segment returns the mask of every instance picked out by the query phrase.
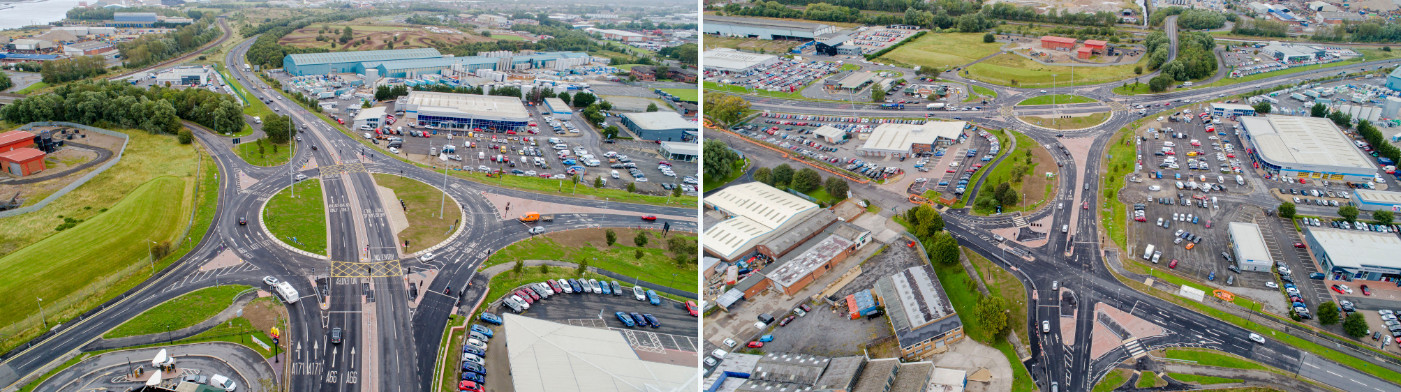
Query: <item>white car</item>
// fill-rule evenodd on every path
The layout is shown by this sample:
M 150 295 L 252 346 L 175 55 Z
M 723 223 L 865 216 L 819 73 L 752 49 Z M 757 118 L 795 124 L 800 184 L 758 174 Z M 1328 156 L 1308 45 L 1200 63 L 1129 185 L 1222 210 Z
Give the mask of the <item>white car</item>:
M 544 227 L 538 226 L 529 229 L 528 232 L 530 234 L 541 234 L 545 232 L 545 231 Z
M 1251 333 L 1249 337 L 1250 339 L 1251 340 L 1257 343 L 1263 344 L 1265 343 L 1265 339 L 1260 335 L 1256 333 Z
M 211 385 L 222 389 L 228 392 L 236 391 L 237 387 L 236 383 L 232 380 L 225 376 L 216 374 L 210 378 L 210 383 Z
M 520 305 L 522 309 L 528 309 L 529 307 L 529 303 L 523 299 L 518 295 L 512 295 L 510 298 L 514 301 L 519 305 Z
M 637 300 L 642 301 L 646 301 L 647 299 L 646 293 L 644 289 L 639 286 L 635 286 L 633 290 L 634 295 Z
M 561 290 L 562 289 L 564 293 L 573 293 L 573 290 L 571 285 L 569 285 L 567 281 L 563 279 L 559 279 L 556 283 L 561 286 Z
M 1338 286 L 1344 291 L 1348 294 L 1353 294 L 1353 291 L 1350 287 L 1345 284 L 1339 284 Z
M 736 347 L 738 343 L 734 340 L 730 338 L 726 338 L 723 342 L 727 347 L 732 348 Z
M 1050 325 L 1049 320 L 1043 320 L 1042 325 L 1042 332 L 1045 333 L 1049 333 L 1050 331 Z
M 272 276 L 265 276 L 263 279 L 264 283 L 270 286 L 277 285 L 280 281 L 280 280 Z
M 472 338 L 467 339 L 467 345 L 482 350 L 486 350 L 486 344 L 479 340 Z
M 424 254 L 419 257 L 419 260 L 423 262 L 428 262 L 433 260 L 437 257 L 434 253 L 430 252 Z
M 1270 288 L 1274 288 L 1276 289 L 1280 286 L 1275 282 L 1271 281 L 1265 283 L 1266 287 Z
M 602 292 L 602 288 L 601 290 L 600 283 L 595 279 L 590 279 L 588 283 L 592 292 L 601 294 Z

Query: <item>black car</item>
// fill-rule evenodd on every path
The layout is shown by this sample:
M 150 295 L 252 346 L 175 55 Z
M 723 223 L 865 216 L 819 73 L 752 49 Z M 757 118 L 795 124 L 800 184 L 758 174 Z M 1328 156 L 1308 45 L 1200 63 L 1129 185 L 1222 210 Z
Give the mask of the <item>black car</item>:
M 634 312 L 630 312 L 630 316 L 639 327 L 648 326 L 648 321 L 641 314 Z
M 643 314 L 643 316 L 646 320 L 653 328 L 657 328 L 661 326 L 658 320 L 651 314 Z
M 245 217 L 241 217 L 238 219 L 238 223 L 241 225 L 245 225 L 247 224 L 247 220 Z
M 338 327 L 332 329 L 330 335 L 330 339 L 331 343 L 336 344 L 341 343 L 342 339 L 342 329 Z

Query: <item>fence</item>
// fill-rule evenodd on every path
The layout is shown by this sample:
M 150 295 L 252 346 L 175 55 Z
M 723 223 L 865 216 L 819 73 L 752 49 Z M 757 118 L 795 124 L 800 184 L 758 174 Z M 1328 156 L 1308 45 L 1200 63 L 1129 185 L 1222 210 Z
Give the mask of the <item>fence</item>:
M 50 122 L 37 122 L 26 124 L 18 129 L 26 131 L 39 126 L 59 126 L 77 128 L 123 139 L 121 148 L 112 159 L 88 173 L 37 203 L 24 207 L 0 212 L 0 218 L 15 216 L 39 210 L 55 200 L 65 195 L 113 166 L 121 160 L 129 139 L 127 135 L 121 133 L 74 123 L 48 121 Z

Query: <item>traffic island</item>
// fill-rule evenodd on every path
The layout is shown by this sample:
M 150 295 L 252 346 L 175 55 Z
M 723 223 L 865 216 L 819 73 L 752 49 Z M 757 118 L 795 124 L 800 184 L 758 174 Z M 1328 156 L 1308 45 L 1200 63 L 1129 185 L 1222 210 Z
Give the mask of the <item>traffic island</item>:
M 262 222 L 265 229 L 276 239 L 293 248 L 315 255 L 326 255 L 327 237 L 326 215 L 321 183 L 318 179 L 308 179 L 297 183 L 280 191 L 268 199 L 262 210 Z
M 434 247 L 447 240 L 460 231 L 462 216 L 461 207 L 456 199 L 445 195 L 444 191 L 426 183 L 400 176 L 378 173 L 372 173 L 380 197 L 403 254 L 410 254 Z
M 1022 116 L 1018 117 L 1019 120 L 1028 124 L 1043 128 L 1058 130 L 1081 130 L 1097 126 L 1106 122 L 1111 116 L 1112 112 L 1100 112 L 1096 113 L 1068 115 L 1055 116 L 1057 115 L 1036 115 Z

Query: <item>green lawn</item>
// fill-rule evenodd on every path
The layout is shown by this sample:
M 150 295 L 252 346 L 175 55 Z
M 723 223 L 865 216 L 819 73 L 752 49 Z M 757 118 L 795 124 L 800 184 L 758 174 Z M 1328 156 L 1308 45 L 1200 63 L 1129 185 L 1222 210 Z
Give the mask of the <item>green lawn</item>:
M 1034 97 L 1021 101 L 1016 105 L 1040 105 L 1086 103 L 1096 102 L 1096 100 L 1078 95 L 1064 94 L 1051 94 L 1049 95 L 1042 95 Z
M 881 62 L 893 62 L 925 67 L 935 67 L 942 70 L 958 67 L 1000 51 L 1003 43 L 983 43 L 983 33 L 930 33 L 897 48 L 876 59 Z
M 970 85 L 972 92 L 977 95 L 985 97 L 994 98 L 999 95 L 993 90 L 989 88 L 977 85 Z
M 736 49 L 749 52 L 762 53 L 780 55 L 790 53 L 792 48 L 800 44 L 800 41 L 782 40 L 772 40 L 752 38 L 725 37 L 716 35 L 706 34 L 703 39 L 703 43 L 706 50 L 723 47 Z
M 1134 76 L 1133 69 L 1146 63 L 1146 57 L 1138 63 L 1100 67 L 1078 67 L 1045 65 L 1016 54 L 1004 53 L 966 68 L 968 77 L 989 83 L 1007 86 L 1032 88 L 1039 87 L 1063 86 L 1097 84 L 1130 78 Z M 1071 68 L 1076 69 L 1073 84 L 1071 80 Z
M 1016 139 L 1016 149 L 1007 152 L 1007 157 L 989 172 L 982 191 L 992 192 L 996 184 L 1007 183 L 1017 194 L 1026 194 L 1016 205 L 1003 208 L 1002 213 L 1033 210 L 1046 201 L 1054 188 L 1055 181 L 1045 179 L 1045 170 L 1058 171 L 1058 168 L 1041 168 L 1039 161 L 1050 162 L 1054 161 L 1049 152 L 1033 139 L 1021 133 L 1014 131 L 1010 132 Z M 974 212 L 980 214 L 993 214 L 995 210 L 985 210 L 975 207 Z M 1026 151 L 1031 151 L 1033 155 L 1029 163 L 1025 157 Z M 1020 171 L 1024 174 L 1019 178 L 1013 178 L 1016 171 Z M 1038 187 L 1042 189 L 1027 189 L 1028 186 Z
M 1224 353 L 1219 351 L 1193 348 L 1168 348 L 1165 352 L 1165 358 L 1174 359 L 1194 362 L 1199 365 L 1251 370 L 1269 370 L 1266 366 L 1253 361 Z
M 42 82 L 37 82 L 20 90 L 14 92 L 15 94 L 22 95 L 26 95 L 33 92 L 47 88 L 50 84 L 40 81 Z
M 1152 94 L 1147 83 L 1142 82 L 1138 83 L 1128 82 L 1127 84 L 1112 88 L 1113 93 L 1121 95 L 1133 95 Z
M 972 279 L 961 266 L 956 264 L 947 266 L 941 265 L 933 265 L 940 282 L 957 313 L 968 315 L 975 314 L 974 310 L 981 295 Z M 1002 352 L 1007 358 L 1014 372 L 1014 377 L 1012 391 L 1037 391 L 1036 386 L 1032 382 L 1028 372 L 1011 345 L 1006 339 L 998 339 L 988 333 L 978 318 L 974 317 L 963 317 L 964 330 L 968 337 L 981 343 L 990 345 Z
M 962 248 L 963 253 L 970 261 L 989 290 L 992 296 L 1003 298 L 1008 306 L 1011 316 L 1009 322 L 1022 344 L 1029 345 L 1028 317 L 1027 304 L 1024 285 L 1010 272 L 978 254 L 967 248 Z
M 439 363 L 435 368 L 435 373 L 439 379 L 438 391 L 447 392 L 458 392 L 457 385 L 458 377 L 446 377 L 444 373 L 454 375 L 458 373 L 455 367 L 460 361 L 454 353 L 460 352 L 462 343 L 458 342 L 467 329 L 453 329 L 462 325 L 457 314 L 450 314 L 448 322 L 444 329 L 440 343 L 439 356 L 439 361 L 447 361 L 446 367 L 442 368 L 448 372 L 439 372 L 440 367 L 446 364 Z
M 523 41 L 526 39 L 518 35 L 508 34 L 492 34 L 491 38 L 501 41 Z
M 433 246 L 447 239 L 457 228 L 452 227 L 461 217 L 461 209 L 451 198 L 443 199 L 443 192 L 437 188 L 416 180 L 388 174 L 372 173 L 373 178 L 378 185 L 394 190 L 395 196 L 404 203 L 409 226 L 397 235 L 400 241 L 409 241 L 409 246 L 405 249 L 405 253 L 413 253 Z M 395 204 L 385 208 L 401 208 Z M 438 216 L 440 209 L 444 212 L 442 216 Z
M 1114 136 L 1108 144 L 1104 170 L 1106 174 L 1100 178 L 1105 183 L 1100 189 L 1107 206 L 1101 206 L 1101 226 L 1105 231 L 1106 235 L 1121 248 L 1126 248 L 1127 206 L 1116 198 L 1117 193 L 1125 187 L 1125 177 L 1134 170 L 1136 154 L 1133 140 L 1142 118 L 1119 131 L 1118 135 Z
M 706 81 L 702 83 L 706 90 L 712 90 L 740 94 L 749 94 L 777 98 L 796 100 L 812 100 L 801 96 L 801 89 L 796 92 L 783 92 L 760 90 L 752 90 L 736 85 L 721 85 L 714 82 Z
M 859 70 L 862 68 L 859 64 L 847 63 L 838 68 L 838 72 L 845 71 L 854 71 Z
M 293 149 L 289 144 L 276 144 L 266 141 L 266 139 L 255 139 L 257 140 L 244 142 L 234 146 L 235 152 L 248 163 L 257 166 L 275 166 L 285 164 L 289 161 L 292 155 Z M 258 151 L 260 146 L 262 147 L 262 152 Z
M 604 188 L 595 188 L 590 184 L 582 182 L 576 187 L 569 181 L 510 175 L 489 177 L 478 171 L 449 171 L 449 175 L 460 178 L 482 183 L 540 193 L 560 194 L 564 196 L 571 196 L 622 202 L 672 206 L 691 207 L 697 205 L 698 198 L 687 196 L 676 197 L 649 195 L 628 192 L 624 189 Z
M 1093 388 L 1093 392 L 1110 392 L 1122 385 L 1126 382 L 1131 374 L 1130 370 L 1116 368 L 1109 373 Z
M 263 211 L 263 215 L 267 228 L 277 239 L 302 250 L 316 254 L 326 254 L 327 234 L 325 211 L 320 181 L 314 178 L 301 181 L 280 191 L 269 199 Z M 291 197 L 295 188 L 296 198 Z
M 147 310 L 103 335 L 104 339 L 143 335 L 177 330 L 195 325 L 214 316 L 232 304 L 235 296 L 252 287 L 243 285 L 224 285 L 206 288 L 177 297 Z
M 702 192 L 704 192 L 717 189 L 741 177 L 745 172 L 747 161 L 741 158 L 734 163 L 731 174 L 724 178 L 706 178 L 702 187 Z
M 1146 371 L 1141 373 L 1136 385 L 1137 388 L 1151 388 L 1166 384 L 1166 382 L 1153 371 Z
M 1079 115 L 1066 118 L 1049 118 L 1037 116 L 1025 116 L 1017 117 L 1021 120 L 1031 124 L 1047 128 L 1062 130 L 1071 130 L 1089 128 L 1100 124 L 1106 121 L 1110 116 L 1111 112 L 1100 112 L 1087 115 Z
M 499 264 L 509 264 L 519 260 L 556 260 L 575 263 L 586 261 L 591 266 L 656 284 L 691 292 L 695 291 L 699 283 L 696 264 L 691 261 L 679 267 L 666 247 L 666 239 L 659 238 L 660 231 L 648 231 L 649 241 L 646 247 L 642 247 L 643 255 L 641 259 L 635 258 L 636 247 L 634 241 L 635 231 L 627 229 L 614 229 L 618 240 L 611 246 L 607 246 L 603 231 L 597 231 L 597 238 L 588 240 L 584 244 L 558 242 L 553 235 L 569 236 L 573 234 L 549 233 L 514 243 L 496 252 L 484 263 L 483 268 Z M 697 236 L 673 232 L 667 239 L 679 236 L 695 244 Z
M 1192 383 L 1200 385 L 1222 384 L 1229 383 L 1237 383 L 1243 381 L 1240 379 L 1234 379 L 1210 376 L 1176 373 L 1167 373 L 1167 377 L 1171 378 L 1178 381 L 1186 383 Z
M 693 103 L 698 102 L 699 96 L 699 90 L 694 88 L 662 88 L 661 90 L 670 94 L 684 101 Z
M 622 64 L 620 65 L 612 65 L 616 68 L 617 68 L 622 71 L 631 71 L 632 67 L 637 66 L 643 64 Z

